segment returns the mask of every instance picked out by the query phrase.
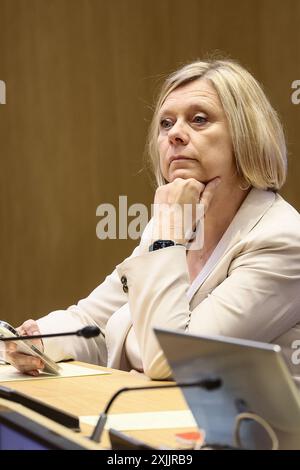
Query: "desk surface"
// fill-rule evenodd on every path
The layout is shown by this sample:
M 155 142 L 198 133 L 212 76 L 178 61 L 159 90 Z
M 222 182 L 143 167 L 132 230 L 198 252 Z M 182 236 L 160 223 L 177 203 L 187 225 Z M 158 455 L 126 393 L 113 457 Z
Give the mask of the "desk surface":
M 78 377 L 11 382 L 5 382 L 4 385 L 14 389 L 78 416 L 97 415 L 102 411 L 114 392 L 123 387 L 161 384 L 166 382 L 156 382 L 151 381 L 141 374 L 130 373 L 118 370 L 104 368 L 99 366 L 89 365 L 91 367 L 110 371 L 108 375 Z M 188 407 L 179 389 L 160 390 L 154 391 L 129 392 L 121 395 L 117 398 L 110 410 L 110 414 L 121 413 L 180 410 L 184 410 Z M 174 434 L 184 430 L 177 427 L 177 429 L 166 429 L 129 431 L 125 433 L 157 447 L 162 446 L 177 447 Z M 82 435 L 89 435 L 92 429 L 89 425 L 82 424 Z M 104 448 L 109 448 L 109 441 L 105 431 L 101 444 Z M 192 430 L 195 428 L 185 428 L 184 431 Z

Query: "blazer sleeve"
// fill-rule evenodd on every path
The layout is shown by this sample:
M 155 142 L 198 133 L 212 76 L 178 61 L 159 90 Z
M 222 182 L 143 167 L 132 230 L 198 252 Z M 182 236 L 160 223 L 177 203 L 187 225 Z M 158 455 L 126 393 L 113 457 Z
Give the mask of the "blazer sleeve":
M 126 261 L 117 267 L 119 275 L 127 277 L 130 310 L 133 318 L 133 325 L 140 348 L 145 373 L 155 379 L 167 378 L 170 374 L 170 370 L 152 330 L 153 326 L 173 329 L 194 334 L 223 335 L 269 342 L 299 322 L 300 316 L 300 240 L 298 233 L 279 238 L 275 241 L 268 237 L 264 238 L 254 235 L 243 243 L 243 249 L 232 259 L 226 278 L 206 296 L 207 297 L 191 311 L 186 293 L 190 285 L 186 259 L 185 248 L 180 246 L 170 247 L 143 255 Z
M 105 333 L 106 325 L 111 315 L 127 302 L 128 302 L 127 295 L 123 292 L 122 285 L 115 269 L 104 281 L 101 285 L 94 289 L 88 297 L 79 301 L 77 305 L 72 305 L 68 309 L 54 311 L 36 321 L 42 334 L 49 333 L 73 331 L 77 330 L 87 325 L 96 325 Z M 107 359 L 107 351 L 105 341 L 101 334 L 98 337 L 87 340 L 74 336 L 58 338 L 51 338 L 43 340 L 45 353 L 50 356 L 53 360 L 57 361 L 70 358 L 102 365 L 106 365 Z M 139 252 L 139 245 L 130 256 L 135 257 Z

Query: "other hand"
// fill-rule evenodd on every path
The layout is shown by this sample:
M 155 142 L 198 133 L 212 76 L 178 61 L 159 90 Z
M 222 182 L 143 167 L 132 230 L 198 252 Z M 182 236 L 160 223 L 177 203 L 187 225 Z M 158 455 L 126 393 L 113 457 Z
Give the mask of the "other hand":
M 44 364 L 42 360 L 37 357 L 21 353 L 17 351 L 18 346 L 18 342 L 12 342 L 14 341 L 6 343 L 5 361 L 8 362 L 21 372 L 30 375 L 35 376 L 39 375 L 39 369 L 44 369 Z M 24 322 L 21 326 L 17 328 L 18 333 L 23 336 L 26 335 L 36 335 L 41 334 L 36 321 L 31 319 Z M 43 345 L 41 339 L 31 340 L 32 343 L 39 349 L 43 352 Z
M 160 239 L 170 239 L 176 242 L 184 245 L 188 243 L 199 221 L 200 214 L 203 217 L 207 211 L 215 193 L 216 188 L 221 179 L 217 177 L 205 184 L 200 182 L 193 178 L 186 179 L 176 178 L 173 182 L 160 187 L 156 191 L 154 203 L 155 208 L 154 213 L 154 217 L 153 240 Z

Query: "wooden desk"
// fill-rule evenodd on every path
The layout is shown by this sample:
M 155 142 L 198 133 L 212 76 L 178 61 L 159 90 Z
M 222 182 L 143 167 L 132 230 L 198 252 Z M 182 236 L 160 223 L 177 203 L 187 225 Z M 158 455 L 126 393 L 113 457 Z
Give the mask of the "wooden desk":
M 110 375 L 90 376 L 66 378 L 11 382 L 5 382 L 4 385 L 14 389 L 78 416 L 91 415 L 99 415 L 114 392 L 123 387 L 162 384 L 168 382 L 153 382 L 141 374 L 135 374 L 113 369 L 107 369 L 89 364 L 89 367 L 110 371 Z M 155 391 L 127 392 L 118 397 L 108 414 L 121 413 L 178 410 L 188 409 L 180 389 L 172 389 L 162 390 Z M 157 447 L 164 445 L 173 448 L 178 447 L 174 436 L 176 432 L 184 431 L 179 428 L 176 429 L 166 429 L 130 431 L 125 433 Z M 109 448 L 109 440 L 105 431 L 101 443 L 101 448 Z M 92 430 L 92 426 L 82 425 L 82 435 L 89 435 Z M 195 428 L 184 428 L 186 432 Z

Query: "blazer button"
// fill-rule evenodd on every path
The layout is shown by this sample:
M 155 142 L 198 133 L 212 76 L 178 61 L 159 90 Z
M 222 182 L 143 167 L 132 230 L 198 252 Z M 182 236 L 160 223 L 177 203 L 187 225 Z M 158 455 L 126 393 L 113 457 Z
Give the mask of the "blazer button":
M 121 282 L 123 286 L 123 290 L 126 294 L 128 291 L 127 278 L 126 276 L 122 276 L 121 278 Z

